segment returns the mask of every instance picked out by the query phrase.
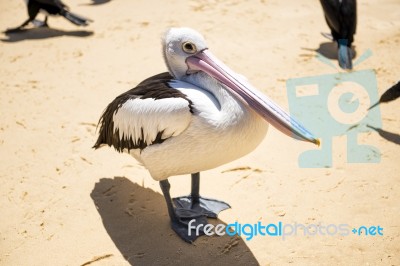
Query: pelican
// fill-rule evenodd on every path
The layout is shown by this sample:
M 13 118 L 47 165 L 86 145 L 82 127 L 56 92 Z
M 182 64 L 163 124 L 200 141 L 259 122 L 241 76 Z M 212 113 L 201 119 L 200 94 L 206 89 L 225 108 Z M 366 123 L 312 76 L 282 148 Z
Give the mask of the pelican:
M 202 35 L 191 28 L 171 28 L 165 34 L 162 40 L 163 54 L 168 72 L 155 75 L 145 80 L 132 89 L 120 95 L 107 106 L 99 121 L 100 130 L 95 149 L 105 145 L 112 146 L 119 152 L 128 153 L 148 169 L 152 178 L 158 181 L 166 201 L 172 229 L 184 240 L 191 243 L 198 236 L 188 228 L 188 222 L 194 219 L 197 224 L 207 224 L 207 217 L 216 218 L 219 212 L 230 207 L 226 202 L 204 198 L 199 195 L 200 179 L 200 172 L 217 167 L 246 155 L 256 148 L 266 135 L 269 123 L 284 133 L 297 139 L 319 144 L 319 140 L 292 118 L 281 108 L 253 87 L 243 76 L 236 74 L 210 52 Z M 169 176 L 191 174 L 191 195 L 171 199 Z
M 326 21 L 331 31 L 332 36 L 333 40 L 337 42 L 338 46 L 338 59 L 340 67 L 344 69 L 352 69 L 352 60 L 353 54 L 351 48 L 351 46 L 354 40 L 354 34 L 356 33 L 357 15 L 356 0 L 320 0 L 324 13 Z

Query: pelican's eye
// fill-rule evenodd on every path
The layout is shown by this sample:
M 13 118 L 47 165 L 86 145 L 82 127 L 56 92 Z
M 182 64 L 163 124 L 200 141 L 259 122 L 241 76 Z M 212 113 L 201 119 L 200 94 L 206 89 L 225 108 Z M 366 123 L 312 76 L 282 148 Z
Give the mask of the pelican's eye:
M 191 54 L 193 54 L 197 52 L 197 48 L 196 48 L 195 44 L 194 44 L 190 42 L 185 42 L 182 44 L 182 48 L 184 52 Z

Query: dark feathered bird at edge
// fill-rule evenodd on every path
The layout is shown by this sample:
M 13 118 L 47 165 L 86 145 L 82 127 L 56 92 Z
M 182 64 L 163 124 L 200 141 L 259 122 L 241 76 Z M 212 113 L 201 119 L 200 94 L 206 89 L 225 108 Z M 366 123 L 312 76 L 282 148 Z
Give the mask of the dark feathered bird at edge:
M 384 103 L 392 101 L 400 97 L 400 81 L 399 81 L 385 92 L 381 96 L 379 101 L 371 106 L 369 109 L 369 110 L 373 108 L 381 103 Z
M 8 29 L 5 33 L 17 32 L 21 30 L 31 22 L 33 22 L 40 11 L 46 15 L 45 20 L 42 26 L 48 26 L 47 21 L 48 15 L 59 15 L 65 18 L 72 23 L 78 26 L 87 26 L 92 20 L 76 14 L 71 12 L 66 4 L 59 0 L 25 0 L 27 7 L 28 15 L 28 19 L 19 26 L 15 28 Z
M 337 42 L 338 46 L 338 59 L 340 67 L 344 69 L 352 69 L 352 60 L 353 54 L 351 49 L 354 39 L 354 35 L 356 32 L 357 17 L 357 13 L 356 0 L 320 0 L 324 13 L 326 21 L 331 31 L 332 36 L 333 40 Z

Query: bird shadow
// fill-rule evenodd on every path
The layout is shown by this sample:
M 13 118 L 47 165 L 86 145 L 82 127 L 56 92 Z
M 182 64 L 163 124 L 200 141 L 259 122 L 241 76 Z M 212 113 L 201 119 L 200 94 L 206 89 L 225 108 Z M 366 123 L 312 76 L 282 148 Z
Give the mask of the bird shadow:
M 322 42 L 324 43 L 320 43 L 318 48 L 317 49 L 307 48 L 302 48 L 303 50 L 312 51 L 317 53 L 329 59 L 333 60 L 337 60 L 338 58 L 338 47 L 336 42 Z M 356 56 L 356 49 L 354 45 L 350 48 L 352 48 L 352 58 L 353 60 Z
M 2 32 L 7 36 L 6 40 L 5 38 L 0 39 L 3 42 L 10 42 L 10 43 L 23 41 L 28 40 L 37 40 L 64 36 L 79 37 L 87 37 L 93 35 L 94 33 L 93 31 L 79 30 L 67 31 L 56 29 L 44 27 L 38 27 L 40 28 L 23 29 L 17 32 L 11 32 L 13 33 L 6 32 Z
M 144 188 L 122 176 L 112 178 L 102 178 L 95 186 L 90 195 L 102 219 L 103 224 L 107 232 L 125 259 L 132 265 L 212 265 L 260 265 L 243 240 L 237 236 L 231 237 L 227 235 L 221 236 L 201 236 L 193 244 L 189 244 L 180 239 L 170 227 L 169 218 L 163 196 L 148 188 Z M 208 221 L 213 224 L 225 224 L 220 220 Z
M 386 131 L 380 128 L 373 127 L 373 126 L 368 125 L 366 126 L 372 129 L 377 132 L 383 138 L 390 142 L 394 143 L 398 145 L 400 145 L 400 135 L 398 134 Z

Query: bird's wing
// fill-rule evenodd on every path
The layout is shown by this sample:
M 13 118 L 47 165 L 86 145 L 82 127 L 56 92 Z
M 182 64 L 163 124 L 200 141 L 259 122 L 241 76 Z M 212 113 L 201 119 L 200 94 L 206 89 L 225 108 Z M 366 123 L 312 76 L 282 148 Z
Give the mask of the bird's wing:
M 350 45 L 353 41 L 353 36 L 356 32 L 357 16 L 357 5 L 356 0 L 341 0 L 343 1 L 335 0 L 320 0 L 324 13 L 327 23 L 333 34 L 335 39 L 348 39 Z
M 356 33 L 357 17 L 357 5 L 356 0 L 347 0 L 345 5 L 342 4 L 341 9 L 343 27 L 345 27 L 346 28 L 345 37 L 351 38 L 350 42 L 354 41 L 352 40 L 352 36 Z
M 192 115 L 192 104 L 185 94 L 169 86 L 169 81 L 173 78 L 167 73 L 162 73 L 146 80 L 141 83 L 135 88 L 117 97 L 113 102 L 108 105 L 99 122 L 100 126 L 99 137 L 94 147 L 97 148 L 105 144 L 112 146 L 117 150 L 121 152 L 125 149 L 129 150 L 134 149 L 138 149 L 142 150 L 150 145 L 161 143 L 169 138 L 179 135 L 187 128 L 190 123 Z
M 341 28 L 340 23 L 340 2 L 337 0 L 320 0 L 321 5 L 322 5 L 325 17 L 328 25 L 331 30 L 338 34 L 339 33 Z

